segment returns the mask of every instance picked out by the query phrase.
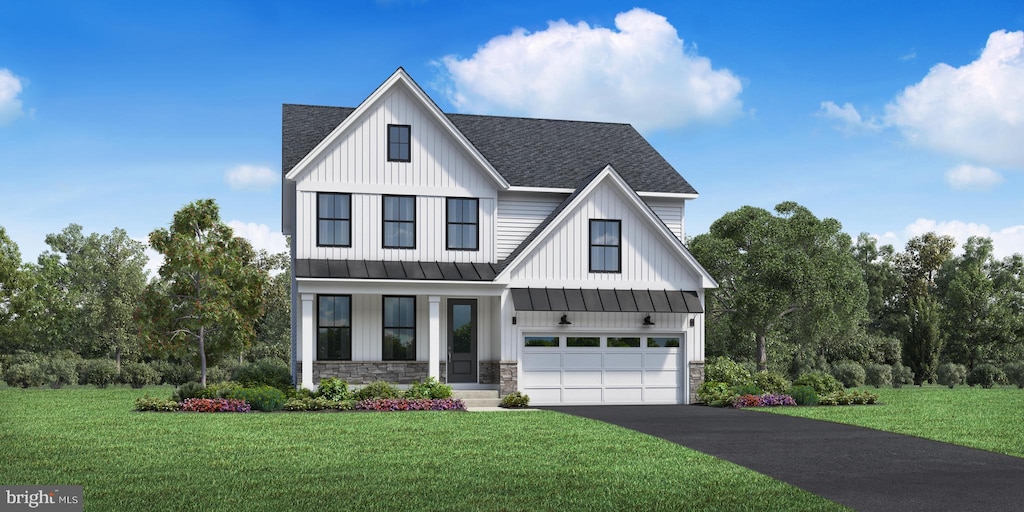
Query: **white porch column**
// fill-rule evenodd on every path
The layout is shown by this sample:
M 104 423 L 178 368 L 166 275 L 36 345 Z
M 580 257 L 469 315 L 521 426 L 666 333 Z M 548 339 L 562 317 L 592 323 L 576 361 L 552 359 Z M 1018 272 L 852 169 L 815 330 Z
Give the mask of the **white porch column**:
M 440 318 L 440 296 L 429 296 L 429 332 L 428 355 L 428 376 L 440 380 L 439 365 L 440 337 L 441 337 Z
M 313 362 L 314 358 L 313 354 L 314 336 L 314 308 L 315 294 L 310 294 L 304 293 L 300 294 L 301 302 L 301 320 L 302 324 L 301 333 L 301 352 L 302 356 L 301 387 L 312 390 L 313 388 Z
M 500 299 L 500 328 L 501 338 L 500 342 L 501 348 L 501 352 L 500 357 L 501 361 L 518 361 L 518 343 L 517 328 L 512 322 L 513 317 L 516 315 L 510 289 L 506 289 L 502 291 Z

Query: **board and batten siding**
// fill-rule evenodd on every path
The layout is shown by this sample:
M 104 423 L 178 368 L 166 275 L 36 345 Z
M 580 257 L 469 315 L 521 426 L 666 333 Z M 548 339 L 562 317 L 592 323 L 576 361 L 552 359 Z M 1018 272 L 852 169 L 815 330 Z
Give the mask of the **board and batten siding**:
M 566 194 L 502 194 L 497 201 L 497 211 L 496 256 L 499 261 L 507 257 L 551 212 L 565 198 Z
M 656 198 L 644 198 L 644 200 L 656 215 L 661 219 L 677 238 L 683 241 L 685 233 L 684 224 L 684 200 L 676 200 Z
M 446 197 L 428 196 L 416 196 L 415 249 L 399 249 L 383 248 L 383 223 L 382 194 L 351 194 L 351 248 L 317 246 L 317 192 L 299 192 L 297 196 L 296 259 L 440 261 L 459 262 L 494 262 L 494 218 L 495 200 L 491 198 L 479 198 L 479 250 L 446 250 Z
M 599 185 L 579 204 L 556 224 L 553 231 L 513 269 L 510 275 L 510 286 L 551 286 L 551 282 L 565 287 L 604 288 L 658 288 L 696 290 L 701 289 L 699 276 L 678 255 L 674 248 L 667 247 L 668 242 L 643 215 L 619 190 L 606 182 Z M 621 220 L 621 273 L 589 273 L 589 223 L 590 219 Z

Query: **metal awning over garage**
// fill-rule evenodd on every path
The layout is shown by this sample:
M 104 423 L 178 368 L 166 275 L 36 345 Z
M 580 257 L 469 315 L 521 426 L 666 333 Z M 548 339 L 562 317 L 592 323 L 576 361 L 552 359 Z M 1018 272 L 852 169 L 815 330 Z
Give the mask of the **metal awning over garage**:
M 561 311 L 600 312 L 645 312 L 700 313 L 704 312 L 696 291 L 672 290 L 645 290 L 538 288 L 515 288 L 511 290 L 515 309 L 519 311 Z

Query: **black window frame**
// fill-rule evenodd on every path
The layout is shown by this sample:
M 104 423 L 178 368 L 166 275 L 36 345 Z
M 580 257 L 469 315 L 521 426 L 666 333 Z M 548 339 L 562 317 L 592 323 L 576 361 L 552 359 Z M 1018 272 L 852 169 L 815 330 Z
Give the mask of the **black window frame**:
M 322 192 L 317 192 L 317 210 L 317 247 L 352 247 L 352 198 L 350 193 Z M 325 221 L 334 222 L 345 222 L 348 224 L 347 231 L 348 244 L 330 244 L 322 243 L 321 234 L 322 232 L 321 223 Z M 347 218 L 337 217 L 321 217 L 321 199 L 326 196 L 347 196 L 348 200 L 348 209 Z
M 594 273 L 622 273 L 622 237 L 621 220 L 615 219 L 590 219 L 588 226 L 588 260 L 589 272 Z M 618 235 L 617 244 L 595 244 L 593 237 L 595 223 L 613 223 L 617 225 L 618 230 Z M 599 269 L 594 268 L 594 247 L 607 248 L 612 247 L 616 248 L 617 258 L 616 264 L 617 266 L 615 270 Z
M 317 295 L 317 322 L 316 326 L 317 330 L 316 339 L 316 360 L 327 361 L 352 361 L 352 295 L 338 294 L 324 294 L 322 295 Z M 346 298 L 348 303 L 348 309 L 347 313 L 348 323 L 348 327 L 332 326 L 323 326 L 320 314 L 321 308 L 321 300 L 325 298 Z M 327 329 L 348 330 L 348 345 L 347 356 L 346 358 L 344 348 L 340 349 L 340 358 L 321 357 L 322 353 L 326 354 L 328 349 L 321 350 L 322 343 L 327 341 L 321 339 L 322 330 Z
M 382 295 L 381 308 L 382 313 L 381 320 L 382 332 L 381 361 L 416 361 L 417 337 L 417 303 L 416 296 L 402 295 Z M 405 359 L 400 359 L 392 357 L 388 357 L 386 348 L 387 338 L 387 332 L 389 329 L 402 330 L 412 330 L 412 343 L 408 350 L 409 354 Z M 412 326 L 397 326 L 388 324 L 387 305 L 387 299 L 412 299 Z
M 387 161 L 394 162 L 411 162 L 411 126 L 399 124 L 387 124 Z M 392 141 L 392 134 L 393 128 L 400 130 L 405 129 L 406 142 L 398 141 Z M 405 159 L 399 157 L 402 155 L 395 155 L 393 150 L 402 149 L 403 147 L 405 151 Z
M 459 251 L 480 251 L 480 209 L 479 198 L 451 197 L 446 197 L 445 220 L 445 228 L 446 250 Z M 473 226 L 475 229 L 475 237 L 473 241 L 473 247 L 452 247 L 451 233 L 450 231 L 452 226 Z M 455 221 L 451 221 L 451 213 L 452 203 L 456 202 L 461 205 L 462 201 L 472 201 L 475 205 L 474 210 L 476 213 L 475 222 Z
M 381 202 L 381 217 L 382 221 L 381 242 L 382 248 L 391 249 L 416 249 L 416 242 L 417 238 L 416 233 L 417 209 L 417 196 L 401 195 L 383 195 Z M 402 220 L 389 220 L 387 217 L 387 209 L 386 204 L 389 199 L 408 199 L 412 201 L 412 221 Z M 412 228 L 412 241 L 411 245 L 387 245 L 387 232 L 389 224 L 411 224 Z

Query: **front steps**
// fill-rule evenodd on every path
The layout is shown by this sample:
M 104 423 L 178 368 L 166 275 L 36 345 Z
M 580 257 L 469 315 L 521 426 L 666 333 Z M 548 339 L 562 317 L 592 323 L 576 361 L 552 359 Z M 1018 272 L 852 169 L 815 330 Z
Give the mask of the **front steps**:
M 491 408 L 498 407 L 500 403 L 499 392 L 493 389 L 487 390 L 476 390 L 454 389 L 452 397 L 458 399 L 462 399 L 468 410 L 480 408 Z

